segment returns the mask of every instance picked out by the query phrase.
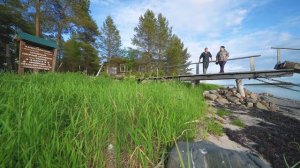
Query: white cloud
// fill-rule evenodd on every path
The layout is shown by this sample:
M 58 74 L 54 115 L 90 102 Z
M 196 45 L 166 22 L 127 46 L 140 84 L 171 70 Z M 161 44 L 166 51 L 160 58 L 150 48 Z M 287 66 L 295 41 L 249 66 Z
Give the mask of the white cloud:
M 161 13 L 166 16 L 175 33 L 179 35 L 182 39 L 202 35 L 206 35 L 210 37 L 220 37 L 225 30 L 237 29 L 236 28 L 241 25 L 244 19 L 253 8 L 254 4 L 258 3 L 259 1 L 250 4 L 249 2 L 236 0 L 195 0 L 188 0 L 184 1 L 180 0 L 145 0 L 143 1 L 136 1 L 136 3 L 125 3 L 120 1 L 114 4 L 114 7 L 110 13 L 113 17 L 118 25 L 122 36 L 124 46 L 131 46 L 131 39 L 134 33 L 133 29 L 138 23 L 138 18 L 148 9 L 153 10 L 156 14 Z M 114 0 L 106 0 L 109 1 L 116 1 Z M 246 8 L 242 6 L 248 6 Z

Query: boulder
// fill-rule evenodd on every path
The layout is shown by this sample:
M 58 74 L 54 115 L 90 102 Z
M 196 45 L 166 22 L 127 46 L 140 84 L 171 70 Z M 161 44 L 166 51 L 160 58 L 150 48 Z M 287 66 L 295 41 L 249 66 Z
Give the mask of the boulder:
M 235 103 L 239 102 L 240 99 L 236 97 L 230 96 L 226 98 L 230 101 L 230 102 Z
M 275 112 L 278 110 L 278 106 L 277 108 L 276 104 L 272 103 L 270 103 L 269 106 L 270 111 Z
M 268 110 L 268 108 L 260 102 L 257 102 L 255 105 L 255 107 L 263 110 Z
M 220 97 L 215 100 L 215 101 L 221 105 L 224 105 L 229 103 L 229 101 L 228 100 L 221 97 Z
M 236 93 L 235 96 L 239 98 L 243 98 L 242 97 L 240 93 Z
M 257 94 L 253 93 L 251 93 L 250 96 L 252 99 L 256 99 L 256 101 L 258 97 Z
M 209 92 L 212 94 L 218 94 L 218 91 L 216 90 L 210 90 Z
M 238 101 L 239 102 L 234 103 L 237 105 L 241 105 L 242 103 Z
M 231 150 L 219 147 L 212 143 L 207 141 L 200 141 L 198 142 L 178 142 L 176 146 L 178 147 L 174 146 L 170 153 L 167 165 L 167 168 L 195 167 L 200 168 L 207 168 L 230 167 L 236 167 L 241 168 L 248 167 L 259 168 L 257 167 L 264 168 L 270 168 L 271 166 L 267 163 L 262 160 L 257 156 L 251 153 Z
M 257 101 L 257 99 L 248 98 L 244 101 L 251 103 L 256 103 Z
M 217 99 L 218 96 L 214 94 L 206 94 L 205 97 L 206 99 L 214 101 L 216 99 Z
M 250 108 L 254 106 L 255 105 L 251 102 L 246 102 L 246 107 Z
M 225 96 L 228 100 L 229 97 L 233 97 L 235 95 L 233 93 L 229 92 L 225 94 Z
M 210 93 L 209 91 L 204 91 L 203 93 L 203 97 L 204 96 Z
M 214 116 L 215 120 L 216 120 L 223 124 L 227 123 L 226 122 L 226 120 L 221 117 L 220 117 L 216 115 L 215 114 L 215 118 Z

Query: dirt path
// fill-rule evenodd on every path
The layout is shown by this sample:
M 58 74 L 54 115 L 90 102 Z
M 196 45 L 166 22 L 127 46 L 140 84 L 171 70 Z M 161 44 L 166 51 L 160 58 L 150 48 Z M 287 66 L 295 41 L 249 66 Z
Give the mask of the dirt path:
M 237 105 L 230 105 L 226 107 L 228 109 L 233 112 L 229 117 L 236 117 L 242 120 L 246 125 L 246 127 L 242 129 L 232 129 L 229 127 L 225 127 L 225 132 L 229 139 L 236 142 L 245 147 L 255 152 L 264 157 L 267 161 L 271 163 L 272 167 L 277 168 L 282 168 L 286 167 L 285 158 L 290 167 L 300 161 L 300 122 L 299 118 L 300 114 L 300 102 L 291 100 L 269 97 L 269 99 L 276 103 L 280 109 L 278 112 L 273 112 L 262 110 L 254 108 L 248 109 L 242 109 Z M 225 108 L 219 106 L 218 108 Z

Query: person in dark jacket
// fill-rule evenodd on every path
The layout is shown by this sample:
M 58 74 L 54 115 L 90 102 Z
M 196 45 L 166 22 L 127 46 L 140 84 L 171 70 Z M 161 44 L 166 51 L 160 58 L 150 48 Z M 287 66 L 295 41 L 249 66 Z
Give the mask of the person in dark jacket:
M 209 62 L 209 57 L 211 61 L 212 60 L 212 56 L 210 52 L 209 53 L 207 46 L 204 51 L 200 56 L 199 58 L 199 62 L 200 62 L 202 57 L 203 61 L 203 74 L 206 74 L 209 64 L 210 60 Z
M 222 47 L 221 45 L 220 50 L 217 54 L 216 59 L 216 64 L 219 64 L 220 66 L 220 73 L 224 73 L 224 68 L 226 63 L 229 56 L 229 54 L 223 45 Z

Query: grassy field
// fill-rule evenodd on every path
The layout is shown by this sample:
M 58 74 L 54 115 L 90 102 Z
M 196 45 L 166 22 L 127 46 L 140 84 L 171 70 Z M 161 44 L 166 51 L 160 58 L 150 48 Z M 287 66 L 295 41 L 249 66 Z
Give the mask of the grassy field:
M 194 137 L 196 132 L 196 123 L 190 121 L 199 120 L 205 122 L 206 105 L 202 95 L 203 90 L 214 88 L 216 86 L 204 85 L 193 89 L 186 85 L 174 82 L 137 84 L 136 80 L 124 80 L 120 81 L 102 77 L 96 78 L 72 73 L 62 74 L 51 73 L 47 74 L 29 74 L 22 76 L 11 74 L 0 74 L 0 167 L 108 167 L 110 160 L 116 160 L 117 167 L 132 167 L 136 166 L 153 167 L 159 162 L 161 157 L 173 146 L 174 140 L 183 139 L 190 139 Z

